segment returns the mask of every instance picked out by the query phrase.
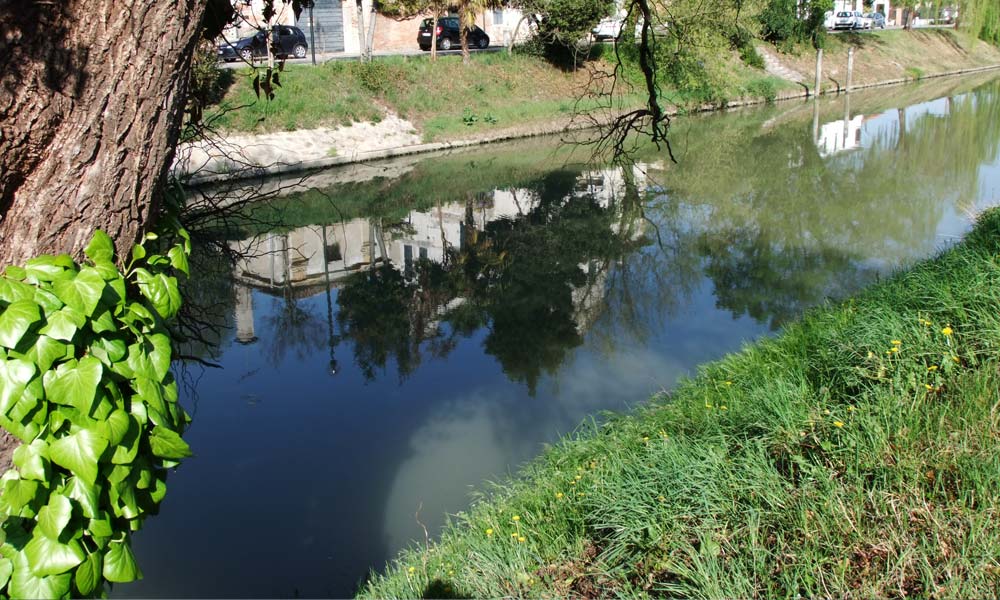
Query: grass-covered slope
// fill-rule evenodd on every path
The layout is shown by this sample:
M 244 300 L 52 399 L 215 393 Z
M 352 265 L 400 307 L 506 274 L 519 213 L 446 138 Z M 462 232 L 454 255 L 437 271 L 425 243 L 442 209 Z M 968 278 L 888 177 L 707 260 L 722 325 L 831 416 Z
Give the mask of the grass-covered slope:
M 872 597 L 931 596 L 972 598 L 996 595 L 1000 570 L 1000 210 L 985 215 L 960 245 L 839 305 L 817 309 L 773 339 L 765 340 L 709 365 L 670 394 L 655 398 L 636 412 L 586 427 L 529 464 L 516 479 L 496 485 L 449 525 L 439 542 L 403 553 L 383 575 L 375 575 L 360 593 L 366 597 L 669 595 L 683 597 Z
M 315 67 L 306 65 L 289 66 L 280 75 L 281 87 L 272 101 L 255 97 L 249 68 L 232 73 L 233 80 L 219 106 L 207 112 L 209 120 L 222 131 L 263 132 L 346 125 L 358 121 L 378 121 L 387 109 L 414 123 L 427 141 L 472 137 L 500 131 L 548 124 L 556 120 L 569 120 L 577 111 L 593 108 L 597 102 L 585 93 L 596 86 L 591 70 L 609 71 L 610 65 L 598 56 L 573 72 L 562 69 L 538 57 L 503 53 L 476 53 L 470 65 L 463 65 L 459 56 L 442 56 L 434 63 L 426 57 L 394 57 L 377 59 L 369 64 L 341 61 L 329 62 Z M 772 89 L 777 85 L 762 71 L 737 62 L 725 65 L 729 90 L 719 90 L 731 97 L 741 96 L 769 81 Z M 629 106 L 642 104 L 641 87 L 631 90 L 620 81 L 616 96 L 618 103 Z M 242 107 L 213 118 L 224 107 Z M 728 61 L 729 55 L 718 59 Z
M 1000 48 L 977 39 L 961 30 L 947 29 L 919 29 L 914 31 L 890 30 L 867 32 L 847 32 L 827 36 L 823 60 L 824 89 L 833 89 L 846 85 L 846 73 L 849 47 L 855 47 L 855 59 L 852 85 L 870 84 L 903 78 L 918 79 L 930 75 L 986 66 L 1000 65 Z M 815 52 L 811 47 L 801 46 L 796 53 L 779 55 L 781 62 L 796 71 L 811 85 L 815 71 Z

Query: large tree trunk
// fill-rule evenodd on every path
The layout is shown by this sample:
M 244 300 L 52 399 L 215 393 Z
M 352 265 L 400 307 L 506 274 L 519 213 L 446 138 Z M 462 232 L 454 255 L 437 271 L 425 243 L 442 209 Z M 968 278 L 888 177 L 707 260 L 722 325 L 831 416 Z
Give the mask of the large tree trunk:
M 206 0 L 176 0 L 151 2 L 147 0 L 0 0 L 0 175 L 0 265 L 21 262 L 41 252 L 79 254 L 97 227 L 113 237 L 120 253 L 141 237 L 157 208 L 177 140 L 186 93 L 188 72 L 206 10 Z

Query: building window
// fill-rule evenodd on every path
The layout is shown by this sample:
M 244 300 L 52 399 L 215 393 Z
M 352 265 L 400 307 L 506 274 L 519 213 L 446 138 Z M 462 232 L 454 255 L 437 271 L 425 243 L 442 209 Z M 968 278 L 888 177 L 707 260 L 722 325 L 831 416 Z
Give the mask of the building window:
M 493 25 L 503 25 L 504 19 L 503 10 L 497 9 L 493 11 Z

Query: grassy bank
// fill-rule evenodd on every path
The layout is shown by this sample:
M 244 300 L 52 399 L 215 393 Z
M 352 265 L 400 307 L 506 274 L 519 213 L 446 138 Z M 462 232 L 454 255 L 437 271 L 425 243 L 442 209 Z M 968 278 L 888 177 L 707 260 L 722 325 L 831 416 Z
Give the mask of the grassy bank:
M 1000 260 L 1000 211 L 991 211 L 959 246 L 839 305 L 817 309 L 773 339 L 765 340 L 704 368 L 670 394 L 657 397 L 635 412 L 583 428 L 525 467 L 516 479 L 496 484 L 453 520 L 437 543 L 404 552 L 384 575 L 375 575 L 361 591 L 363 597 L 442 597 L 671 595 L 685 597 L 878 597 L 897 596 L 988 597 L 1000 586 L 1000 401 Z
M 414 123 L 427 142 L 454 139 L 547 123 L 557 119 L 569 119 L 578 111 L 596 107 L 596 100 L 585 97 L 585 90 L 592 87 L 591 70 L 608 71 L 609 63 L 598 56 L 576 71 L 565 71 L 536 56 L 500 53 L 475 53 L 470 66 L 463 65 L 459 56 L 441 56 L 435 63 L 424 57 L 394 57 L 378 59 L 369 64 L 335 61 L 315 67 L 302 65 L 288 68 L 281 75 L 281 87 L 273 101 L 258 100 L 253 92 L 249 70 L 236 71 L 221 104 L 209 113 L 224 112 L 213 121 L 221 130 L 237 132 L 264 132 L 344 125 L 357 121 L 377 121 L 388 109 Z M 747 67 L 737 60 L 719 66 L 726 71 L 726 88 L 718 92 L 729 97 L 748 95 L 751 90 L 779 90 L 783 85 L 760 70 Z M 643 98 L 620 84 L 615 101 L 626 107 L 640 104 Z M 684 102 L 684 93 L 672 93 L 671 101 Z M 227 113 L 223 108 L 239 106 L 243 108 Z
M 208 111 L 209 119 L 222 132 L 267 132 L 339 126 L 362 121 L 379 121 L 389 110 L 412 122 L 427 142 L 476 137 L 488 133 L 512 133 L 555 121 L 569 121 L 576 113 L 593 108 L 598 101 L 585 95 L 594 85 L 593 72 L 609 72 L 611 46 L 599 46 L 590 61 L 576 71 L 566 71 L 539 57 L 501 52 L 473 54 L 471 65 L 463 65 L 459 56 L 443 56 L 433 63 L 426 56 L 380 58 L 369 64 L 335 61 L 317 66 L 294 64 L 280 74 L 281 87 L 272 101 L 256 98 L 250 69 L 223 72 L 224 93 L 219 104 Z M 856 47 L 854 83 L 863 84 L 989 65 L 1000 64 L 1000 49 L 953 30 L 893 31 L 828 35 L 824 63 L 825 87 L 846 84 L 847 47 Z M 686 88 L 663 83 L 664 100 L 677 106 L 746 98 L 773 98 L 782 91 L 799 87 L 743 63 L 736 52 L 723 51 L 700 57 L 704 80 L 692 79 Z M 641 74 L 633 64 L 622 70 L 625 85 L 618 85 L 616 101 L 621 107 L 641 104 Z M 779 54 L 781 62 L 811 82 L 816 56 L 811 47 L 800 46 L 791 53 Z
M 1000 64 L 1000 48 L 977 39 L 960 30 L 948 29 L 926 29 L 913 31 L 891 30 L 858 33 L 850 32 L 827 36 L 824 52 L 824 88 L 830 89 L 846 85 L 846 71 L 849 47 L 855 47 L 855 65 L 852 81 L 855 86 L 903 78 L 919 79 L 927 75 L 977 67 Z M 812 83 L 815 71 L 815 51 L 809 46 L 799 46 L 794 53 L 780 55 L 781 62 L 803 76 L 804 80 Z

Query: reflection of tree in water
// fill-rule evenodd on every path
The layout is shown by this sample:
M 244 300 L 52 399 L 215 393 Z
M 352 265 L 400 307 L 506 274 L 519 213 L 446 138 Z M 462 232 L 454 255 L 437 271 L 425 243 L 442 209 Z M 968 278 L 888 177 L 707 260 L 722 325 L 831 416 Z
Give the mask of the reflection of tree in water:
M 713 282 L 717 306 L 732 311 L 734 318 L 745 314 L 774 330 L 802 314 L 804 310 L 821 302 L 827 298 L 840 296 L 847 290 L 858 289 L 873 278 L 874 273 L 860 269 L 851 259 L 833 248 L 782 247 L 775 244 L 758 230 L 750 226 L 703 235 L 700 240 L 700 250 L 706 260 L 704 272 Z
M 614 229 L 621 212 L 618 205 L 604 206 L 592 197 L 570 194 L 575 178 L 559 171 L 540 181 L 532 193 L 531 208 L 512 218 L 491 221 L 480 231 L 474 221 L 473 200 L 468 201 L 460 248 L 447 248 L 443 264 L 421 259 L 403 272 L 384 262 L 347 278 L 338 296 L 338 322 L 345 337 L 353 341 L 356 362 L 369 380 L 393 358 L 402 378 L 420 364 L 422 351 L 437 357 L 447 355 L 457 343 L 457 338 L 487 327 L 484 350 L 497 358 L 508 378 L 525 382 L 533 393 L 541 373 L 554 371 L 564 362 L 567 352 L 582 343 L 578 310 L 573 291 L 595 283 L 593 264 L 607 264 L 626 250 L 626 240 Z
M 380 262 L 371 268 L 348 277 L 338 295 L 339 310 L 337 320 L 343 336 L 353 342 L 355 359 L 365 378 L 371 381 L 377 369 L 384 369 L 390 358 L 394 360 L 400 377 L 408 376 L 421 363 L 421 343 L 432 342 L 429 349 L 432 355 L 446 355 L 454 345 L 444 339 L 434 320 L 436 308 L 448 300 L 447 278 L 441 266 L 426 260 L 420 260 L 415 264 L 411 274 L 406 274 L 387 262 Z
M 295 359 L 302 361 L 326 347 L 326 340 L 316 333 L 327 330 L 325 321 L 302 306 L 302 298 L 297 297 L 289 287 L 280 299 L 276 298 L 272 300 L 277 306 L 261 318 L 270 333 L 265 337 L 268 359 L 275 364 L 282 362 L 290 352 Z
M 945 214 L 973 205 L 977 191 L 980 165 L 996 160 L 1000 130 L 1000 96 L 994 83 L 949 101 L 946 116 L 912 110 L 905 123 L 883 125 L 865 147 L 824 158 L 820 155 L 807 125 L 756 129 L 752 126 L 715 128 L 710 136 L 696 132 L 703 123 L 692 124 L 685 160 L 698 168 L 676 168 L 656 175 L 666 191 L 667 200 L 653 203 L 653 219 L 661 225 L 677 219 L 679 205 L 687 207 L 687 238 L 692 240 L 716 289 L 717 305 L 776 327 L 827 297 L 839 297 L 869 283 L 877 271 L 894 268 L 934 251 L 941 242 L 934 235 Z M 894 110 L 882 119 L 896 119 Z

